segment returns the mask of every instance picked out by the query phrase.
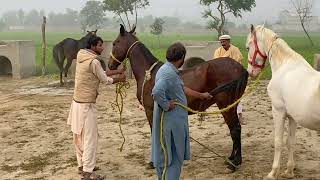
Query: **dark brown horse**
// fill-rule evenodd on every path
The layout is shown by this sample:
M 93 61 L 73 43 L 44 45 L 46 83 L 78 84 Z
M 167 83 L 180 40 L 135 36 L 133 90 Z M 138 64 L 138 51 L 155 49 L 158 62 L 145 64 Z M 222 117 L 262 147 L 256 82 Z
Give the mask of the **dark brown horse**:
M 243 66 L 232 59 L 228 58 L 221 58 L 208 61 L 186 70 L 180 71 L 180 74 L 186 86 L 194 90 L 201 92 L 209 92 L 214 97 L 209 100 L 200 100 L 188 97 L 188 106 L 193 109 L 203 111 L 215 103 L 220 109 L 225 107 L 232 103 L 242 96 L 245 90 L 247 84 L 248 74 L 246 70 Z M 152 54 L 138 39 L 134 34 L 134 29 L 129 32 L 128 33 L 121 24 L 120 33 L 117 38 L 113 43 L 112 55 L 110 58 L 108 65 L 110 69 L 116 69 L 125 58 L 128 57 L 137 83 L 137 97 L 141 104 L 144 106 L 147 118 L 152 128 L 153 110 L 154 101 L 151 95 L 152 89 L 155 83 L 155 76 L 158 70 L 163 63 L 158 61 Z M 226 123 L 228 125 L 233 142 L 233 149 L 229 159 L 236 165 L 240 165 L 242 162 L 241 149 L 241 128 L 236 111 L 236 107 L 234 107 L 226 112 L 222 113 Z M 151 73 L 151 80 L 144 82 L 146 70 L 149 70 L 149 68 L 156 63 L 156 65 Z
M 87 48 L 88 41 L 91 36 L 96 36 L 96 34 L 97 30 L 93 31 L 87 31 L 87 34 L 79 40 L 76 40 L 71 38 L 67 38 L 63 40 L 54 46 L 53 51 L 53 58 L 57 65 L 60 71 L 60 84 L 63 85 L 62 77 L 63 71 L 65 74 L 65 78 L 67 77 L 68 71 L 71 65 L 73 60 L 76 59 L 78 51 L 83 48 Z M 64 60 L 67 59 L 67 63 L 64 68 Z
M 191 57 L 187 59 L 186 59 L 182 67 L 183 70 L 190 68 L 205 62 L 205 60 L 199 57 Z

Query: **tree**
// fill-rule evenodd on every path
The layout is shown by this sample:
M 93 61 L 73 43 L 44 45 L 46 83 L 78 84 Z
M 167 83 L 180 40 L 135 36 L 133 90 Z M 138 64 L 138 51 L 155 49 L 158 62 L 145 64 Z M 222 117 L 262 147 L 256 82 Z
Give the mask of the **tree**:
M 87 1 L 85 5 L 81 11 L 80 12 L 80 19 L 81 29 L 85 31 L 87 27 L 91 27 L 95 29 L 100 29 L 103 23 L 105 14 L 103 7 L 103 5 L 100 1 L 90 0 L 91 1 Z
M 19 17 L 17 16 L 18 12 L 13 10 L 9 11 L 7 11 L 3 13 L 2 18 L 3 22 L 8 26 L 15 26 L 19 25 Z
M 2 19 L 0 19 L 0 31 L 2 31 L 6 28 L 6 24 L 4 20 Z
M 151 30 L 151 33 L 157 36 L 158 37 L 159 49 L 160 47 L 160 35 L 162 34 L 163 30 L 163 24 L 166 22 L 160 18 L 155 18 L 155 19 L 154 23 L 150 26 Z
M 78 26 L 79 24 L 79 15 L 78 11 L 67 8 L 65 13 L 59 13 L 55 14 L 54 12 L 50 12 L 48 16 L 48 19 L 50 19 L 46 22 L 50 25 L 55 26 L 65 26 L 69 27 L 74 26 Z
M 37 26 L 41 24 L 42 17 L 40 17 L 40 13 L 36 10 L 34 10 L 36 9 L 32 10 L 26 14 L 25 19 L 25 25 L 33 26 Z
M 203 18 L 208 18 L 210 19 L 207 24 L 207 28 L 209 29 L 216 30 L 218 33 L 218 37 L 221 36 L 224 31 L 226 31 L 224 28 L 226 20 L 226 14 L 231 14 L 235 17 L 242 17 L 241 12 L 244 11 L 251 11 L 252 8 L 255 7 L 255 0 L 204 0 L 200 0 L 200 4 L 207 7 L 207 8 L 203 13 Z M 211 7 L 215 6 L 218 11 L 218 15 L 213 14 Z
M 311 12 L 313 5 L 313 0 L 290 0 L 291 3 L 295 9 L 296 13 L 299 18 L 300 23 L 311 44 L 313 47 L 314 45 L 314 44 L 309 34 L 306 29 L 305 25 L 309 20 L 311 16 Z
M 126 19 L 129 29 L 132 29 L 132 27 L 129 20 L 129 12 L 132 16 L 133 15 L 135 11 L 135 25 L 137 25 L 137 9 L 142 8 L 144 8 L 149 5 L 149 1 L 147 0 L 105 0 L 103 1 L 104 5 L 104 10 L 109 11 L 113 13 L 117 16 L 118 16 L 123 25 L 126 27 L 126 23 L 125 23 L 123 18 L 121 17 L 124 15 Z
M 19 22 L 20 25 L 24 25 L 25 14 L 23 10 L 21 8 L 18 12 L 18 16 Z

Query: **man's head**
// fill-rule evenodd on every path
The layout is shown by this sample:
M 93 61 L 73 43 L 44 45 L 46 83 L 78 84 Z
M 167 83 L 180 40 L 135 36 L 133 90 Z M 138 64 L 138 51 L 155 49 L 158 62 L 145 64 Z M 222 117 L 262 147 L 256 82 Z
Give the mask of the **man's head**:
M 91 36 L 88 41 L 88 44 L 87 49 L 90 49 L 99 55 L 101 55 L 101 54 L 104 49 L 102 45 L 103 45 L 103 41 L 101 37 L 97 36 Z
M 166 57 L 167 61 L 168 61 L 174 64 L 179 68 L 183 65 L 186 53 L 186 49 L 185 48 L 181 43 L 177 42 L 177 43 L 172 44 L 168 49 L 166 53 Z
M 230 45 L 231 38 L 230 35 L 223 35 L 219 37 L 219 40 L 223 48 L 227 50 L 229 49 Z

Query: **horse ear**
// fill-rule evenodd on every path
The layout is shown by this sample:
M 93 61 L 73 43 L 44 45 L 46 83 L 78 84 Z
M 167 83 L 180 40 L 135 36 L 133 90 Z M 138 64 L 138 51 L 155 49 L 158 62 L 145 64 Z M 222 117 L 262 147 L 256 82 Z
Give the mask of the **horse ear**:
M 97 28 L 94 32 L 96 34 L 98 30 Z
M 132 35 L 134 33 L 136 29 L 136 25 L 135 24 L 130 32 Z
M 125 32 L 125 28 L 121 23 L 120 25 L 120 34 L 123 35 L 124 35 L 126 31 Z
M 251 24 L 251 32 L 252 34 L 255 30 L 254 26 Z
M 91 32 L 87 30 L 86 32 L 89 33 Z

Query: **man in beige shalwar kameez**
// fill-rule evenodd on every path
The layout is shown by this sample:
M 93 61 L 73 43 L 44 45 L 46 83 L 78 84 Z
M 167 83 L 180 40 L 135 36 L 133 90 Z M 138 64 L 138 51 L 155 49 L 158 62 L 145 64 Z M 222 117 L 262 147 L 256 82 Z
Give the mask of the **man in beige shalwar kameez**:
M 223 35 L 219 37 L 219 40 L 222 46 L 215 50 L 214 55 L 214 59 L 221 57 L 228 57 L 233 59 L 241 64 L 242 64 L 242 61 L 243 57 L 238 47 L 235 46 L 230 43 L 231 39 L 230 35 Z M 242 115 L 243 111 L 242 105 L 240 103 L 237 107 L 237 112 L 239 119 L 240 123 L 243 125 L 247 124 L 246 123 Z
M 73 98 L 67 124 L 71 125 L 71 129 L 73 133 L 73 141 L 75 146 L 79 172 L 81 172 L 85 179 L 103 179 L 105 178 L 92 172 L 98 168 L 95 168 L 96 162 L 96 157 L 98 138 L 97 117 L 96 100 L 98 93 L 99 84 L 102 83 L 108 85 L 122 81 L 125 81 L 124 69 L 104 72 L 98 57 L 103 50 L 102 43 L 103 45 L 103 40 L 99 37 L 91 37 L 89 40 L 87 49 L 82 49 L 78 52 L 77 57 L 75 79 L 75 85 Z M 119 74 L 119 78 L 112 78 L 108 76 Z

